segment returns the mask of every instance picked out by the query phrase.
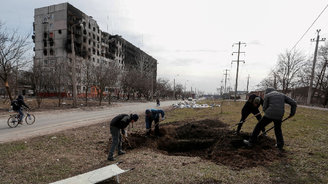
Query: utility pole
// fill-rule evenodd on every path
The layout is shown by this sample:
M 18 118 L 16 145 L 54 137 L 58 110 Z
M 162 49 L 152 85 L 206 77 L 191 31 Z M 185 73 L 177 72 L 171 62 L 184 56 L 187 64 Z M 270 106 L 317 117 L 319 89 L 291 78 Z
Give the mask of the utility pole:
M 228 76 L 227 71 L 230 71 L 228 69 L 224 70 L 225 72 L 226 73 L 222 75 L 225 75 L 225 83 L 224 92 L 226 93 L 227 92 L 226 89 L 227 76 L 227 74 Z
M 236 102 L 237 89 L 238 83 L 238 76 L 239 66 L 239 62 L 243 62 L 244 63 L 246 62 L 242 60 L 241 61 L 239 60 L 240 58 L 240 53 L 246 53 L 244 52 L 240 52 L 240 45 L 243 44 L 246 46 L 246 43 L 237 42 L 239 43 L 235 43 L 233 46 L 236 44 L 238 44 L 238 52 L 233 52 L 232 54 L 233 56 L 233 53 L 238 53 L 238 56 L 237 60 L 233 60 L 232 62 L 237 62 L 237 66 L 236 79 L 235 91 L 234 98 L 234 102 Z
M 316 41 L 315 51 L 314 54 L 313 65 L 311 75 L 310 83 L 308 92 L 307 105 L 310 105 L 311 101 L 312 94 L 312 90 L 314 75 L 315 65 L 316 63 L 317 53 L 319 40 L 320 41 L 325 41 L 325 38 L 323 38 L 320 40 L 320 36 L 319 33 L 321 30 L 322 29 L 317 29 L 317 37 L 315 41 L 315 39 L 311 39 L 312 42 Z
M 247 82 L 247 86 L 246 97 L 246 101 L 247 99 L 247 94 L 249 93 L 248 89 L 250 76 L 248 73 Z

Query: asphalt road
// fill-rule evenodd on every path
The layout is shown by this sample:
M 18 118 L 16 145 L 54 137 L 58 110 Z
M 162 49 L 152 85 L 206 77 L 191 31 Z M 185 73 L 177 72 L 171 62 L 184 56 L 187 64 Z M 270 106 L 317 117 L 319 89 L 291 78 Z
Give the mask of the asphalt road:
M 19 125 L 15 128 L 10 128 L 7 124 L 7 120 L 10 116 L 0 118 L 0 143 L 8 142 L 18 140 L 23 140 L 28 137 L 43 135 L 60 131 L 70 128 L 82 126 L 100 122 L 106 120 L 110 121 L 113 117 L 119 114 L 124 113 L 128 114 L 133 113 L 139 114 L 144 112 L 148 108 L 156 108 L 156 102 L 140 103 L 112 103 L 117 105 L 114 107 L 105 107 L 101 109 L 89 111 L 85 110 L 77 109 L 70 111 L 55 111 L 52 113 L 51 111 L 45 112 L 29 112 L 35 115 L 36 119 L 35 123 L 32 125 L 27 125 L 24 121 L 24 125 Z M 160 108 L 171 106 L 180 101 L 162 101 Z

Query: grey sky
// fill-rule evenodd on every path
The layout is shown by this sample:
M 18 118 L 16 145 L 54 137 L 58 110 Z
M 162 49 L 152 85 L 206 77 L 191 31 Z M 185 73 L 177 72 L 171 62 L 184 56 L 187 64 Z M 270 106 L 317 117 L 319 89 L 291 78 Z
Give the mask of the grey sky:
M 228 85 L 234 89 L 237 63 L 231 61 L 237 59 L 237 55 L 231 53 L 237 51 L 237 45 L 231 46 L 239 42 L 246 43 L 246 47 L 242 46 L 241 51 L 246 53 L 240 56 L 246 63 L 240 63 L 238 86 L 238 90 L 246 90 L 247 76 L 250 75 L 249 90 L 254 90 L 256 85 L 267 76 L 270 70 L 277 63 L 277 55 L 293 47 L 327 5 L 327 1 L 321 0 L 312 1 L 282 0 L 269 1 L 259 0 L 236 0 L 232 1 L 226 0 L 167 0 L 163 1 L 155 0 L 96 0 L 92 1 L 76 0 L 70 0 L 71 4 L 96 20 L 102 30 L 112 34 L 118 34 L 153 57 L 158 60 L 158 77 L 168 79 L 173 83 L 174 77 L 176 82 L 202 91 L 213 93 L 219 88 L 224 77 L 224 72 L 228 68 Z M 7 1 L 1 0 L 0 19 L 5 22 L 8 29 L 19 28 L 21 34 L 32 31 L 34 9 L 55 4 L 63 3 L 63 1 L 53 0 L 23 0 Z M 309 40 L 316 37 L 316 29 L 321 29 L 320 37 L 328 37 L 328 10 L 326 10 L 295 48 L 302 50 L 310 59 L 313 54 L 315 44 Z

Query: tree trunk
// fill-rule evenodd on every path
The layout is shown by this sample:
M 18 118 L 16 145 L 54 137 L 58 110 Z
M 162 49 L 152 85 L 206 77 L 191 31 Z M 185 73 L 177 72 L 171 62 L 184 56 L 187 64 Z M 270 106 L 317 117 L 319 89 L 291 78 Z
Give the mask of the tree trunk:
M 11 95 L 9 87 L 8 82 L 6 82 L 6 87 L 5 87 L 7 92 L 11 102 L 12 101 L 13 101 L 12 95 Z
M 111 92 L 109 90 L 108 95 L 108 100 L 109 98 L 108 103 L 110 106 L 111 102 Z
M 85 91 L 86 97 L 86 106 L 88 106 L 88 88 L 87 86 Z

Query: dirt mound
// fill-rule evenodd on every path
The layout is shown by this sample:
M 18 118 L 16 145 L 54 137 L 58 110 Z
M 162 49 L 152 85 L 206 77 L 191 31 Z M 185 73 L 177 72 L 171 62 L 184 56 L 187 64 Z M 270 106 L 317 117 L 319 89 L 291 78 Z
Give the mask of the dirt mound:
M 160 138 L 156 138 L 152 130 L 151 135 L 148 139 L 141 133 L 133 133 L 129 135 L 130 145 L 134 148 L 148 147 L 169 155 L 191 156 L 192 157 L 197 156 L 211 161 L 218 164 L 223 164 L 231 167 L 234 169 L 241 169 L 250 167 L 254 167 L 258 165 L 266 165 L 276 160 L 282 159 L 282 157 L 286 158 L 286 152 L 282 152 L 275 148 L 275 140 L 265 136 L 261 136 L 258 140 L 258 144 L 251 148 L 242 143 L 244 139 L 248 139 L 250 135 L 249 133 L 242 133 L 238 135 L 234 135 L 232 130 L 229 129 L 228 125 L 216 120 L 207 119 L 207 120 L 188 122 L 174 122 L 160 125 L 160 131 L 162 135 Z M 123 145 L 129 147 L 128 143 Z

